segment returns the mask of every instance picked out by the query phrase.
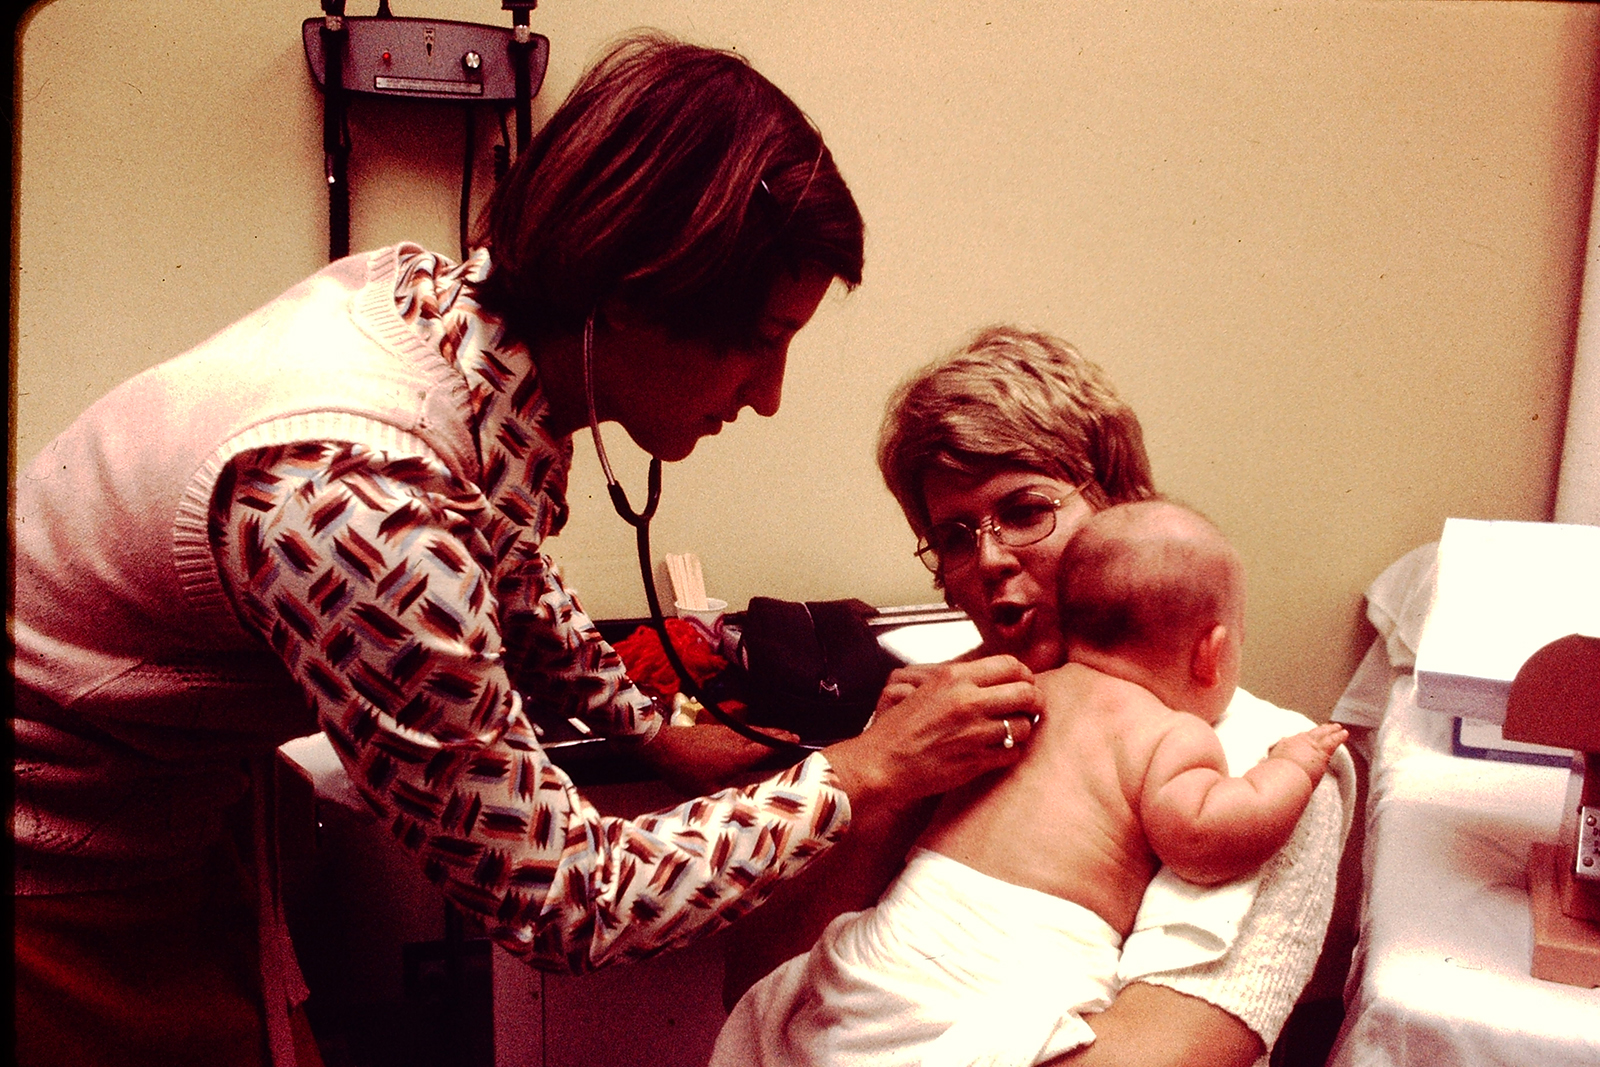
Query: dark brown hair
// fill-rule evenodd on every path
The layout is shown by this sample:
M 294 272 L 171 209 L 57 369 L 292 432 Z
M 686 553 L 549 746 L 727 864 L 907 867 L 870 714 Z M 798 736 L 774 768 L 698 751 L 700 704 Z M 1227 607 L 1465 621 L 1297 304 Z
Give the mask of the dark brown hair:
M 599 304 L 615 297 L 634 313 L 676 336 L 728 344 L 751 343 L 769 292 L 782 270 L 796 275 L 805 264 L 817 264 L 853 288 L 861 279 L 864 226 L 858 209 L 818 131 L 792 101 L 736 54 L 681 43 L 649 32 L 628 37 L 598 60 L 534 137 L 494 196 L 479 224 L 478 241 L 491 251 L 491 270 L 478 295 L 522 339 L 576 332 Z

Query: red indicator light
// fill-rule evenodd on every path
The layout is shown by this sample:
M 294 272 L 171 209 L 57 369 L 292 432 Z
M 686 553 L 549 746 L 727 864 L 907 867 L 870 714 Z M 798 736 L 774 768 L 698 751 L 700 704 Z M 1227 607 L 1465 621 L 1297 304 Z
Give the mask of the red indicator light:
M 384 51 L 382 54 L 382 58 L 383 62 L 387 64 L 391 62 L 392 57 L 390 51 Z

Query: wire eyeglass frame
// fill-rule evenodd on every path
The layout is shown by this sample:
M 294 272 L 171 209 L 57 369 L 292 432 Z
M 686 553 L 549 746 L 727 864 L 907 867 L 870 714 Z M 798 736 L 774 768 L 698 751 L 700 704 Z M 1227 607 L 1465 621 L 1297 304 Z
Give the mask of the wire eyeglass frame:
M 1048 538 L 1057 529 L 1059 512 L 1080 490 L 1074 486 L 1069 492 L 1058 498 L 1035 489 L 1026 489 L 1009 495 L 989 514 L 979 519 L 976 525 L 954 520 L 935 524 L 919 541 L 915 554 L 928 570 L 937 575 L 944 569 L 965 567 L 977 558 L 981 537 L 987 532 L 1000 544 L 1010 548 L 1024 548 Z M 1038 503 L 1041 514 L 1037 527 L 1025 527 L 1015 522 L 1006 522 L 1002 514 L 1030 500 Z M 945 529 L 961 540 L 941 550 L 935 547 L 934 540 L 946 540 L 935 533 Z

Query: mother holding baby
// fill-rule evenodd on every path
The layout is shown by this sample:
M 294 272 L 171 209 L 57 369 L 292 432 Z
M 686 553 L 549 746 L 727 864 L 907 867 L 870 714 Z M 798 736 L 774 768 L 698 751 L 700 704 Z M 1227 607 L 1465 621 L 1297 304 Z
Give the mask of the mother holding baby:
M 980 691 L 1008 655 L 1036 673 L 1061 666 L 1067 655 L 1056 605 L 1057 574 L 1066 544 L 1091 515 L 1117 504 L 1152 498 L 1155 492 L 1138 420 L 1099 368 L 1050 335 L 1000 327 L 984 330 L 961 350 L 914 373 L 891 398 L 880 438 L 879 467 L 919 539 L 918 552 L 950 604 L 968 613 L 982 638 L 979 648 L 957 663 L 903 668 L 892 676 L 879 705 L 940 706 Z M 1257 890 L 1219 937 L 1205 917 L 1222 891 L 1202 892 L 1159 919 L 1141 919 L 1123 945 L 1123 985 L 1105 1011 L 1086 1017 L 1094 1043 L 1048 1062 L 1087 1067 L 1097 1064 L 1248 1065 L 1265 1059 L 1316 962 L 1331 911 L 1344 823 L 1338 782 L 1325 776 L 1289 842 L 1261 868 Z M 936 799 L 894 811 L 882 810 L 735 930 L 725 991 L 729 1004 L 786 962 L 735 1009 L 713 1062 L 765 1062 L 760 1048 L 783 1044 L 772 1030 L 784 1026 L 796 960 L 837 916 L 872 906 L 897 874 L 932 813 Z M 1271 743 L 1310 724 L 1238 689 L 1216 729 L 1233 762 L 1257 759 Z M 1010 723 L 997 745 L 1027 744 L 1028 722 Z

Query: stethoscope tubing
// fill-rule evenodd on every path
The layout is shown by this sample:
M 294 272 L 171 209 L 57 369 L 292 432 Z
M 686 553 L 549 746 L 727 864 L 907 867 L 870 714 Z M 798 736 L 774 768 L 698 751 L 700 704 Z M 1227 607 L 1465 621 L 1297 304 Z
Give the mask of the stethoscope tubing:
M 669 633 L 653 579 L 653 561 L 649 538 L 650 525 L 659 505 L 662 485 L 662 460 L 652 456 L 648 469 L 646 502 L 642 511 L 634 511 L 625 491 L 614 475 L 604 448 L 595 406 L 592 367 L 594 312 L 585 322 L 582 357 L 585 391 L 591 432 L 613 507 L 618 516 L 634 528 L 641 579 L 650 613 L 650 623 L 658 636 L 667 659 L 678 678 L 683 692 L 698 702 L 718 721 L 739 735 L 783 754 L 800 757 L 819 750 L 822 746 L 784 740 L 761 733 L 735 718 L 704 692 L 684 665 Z

